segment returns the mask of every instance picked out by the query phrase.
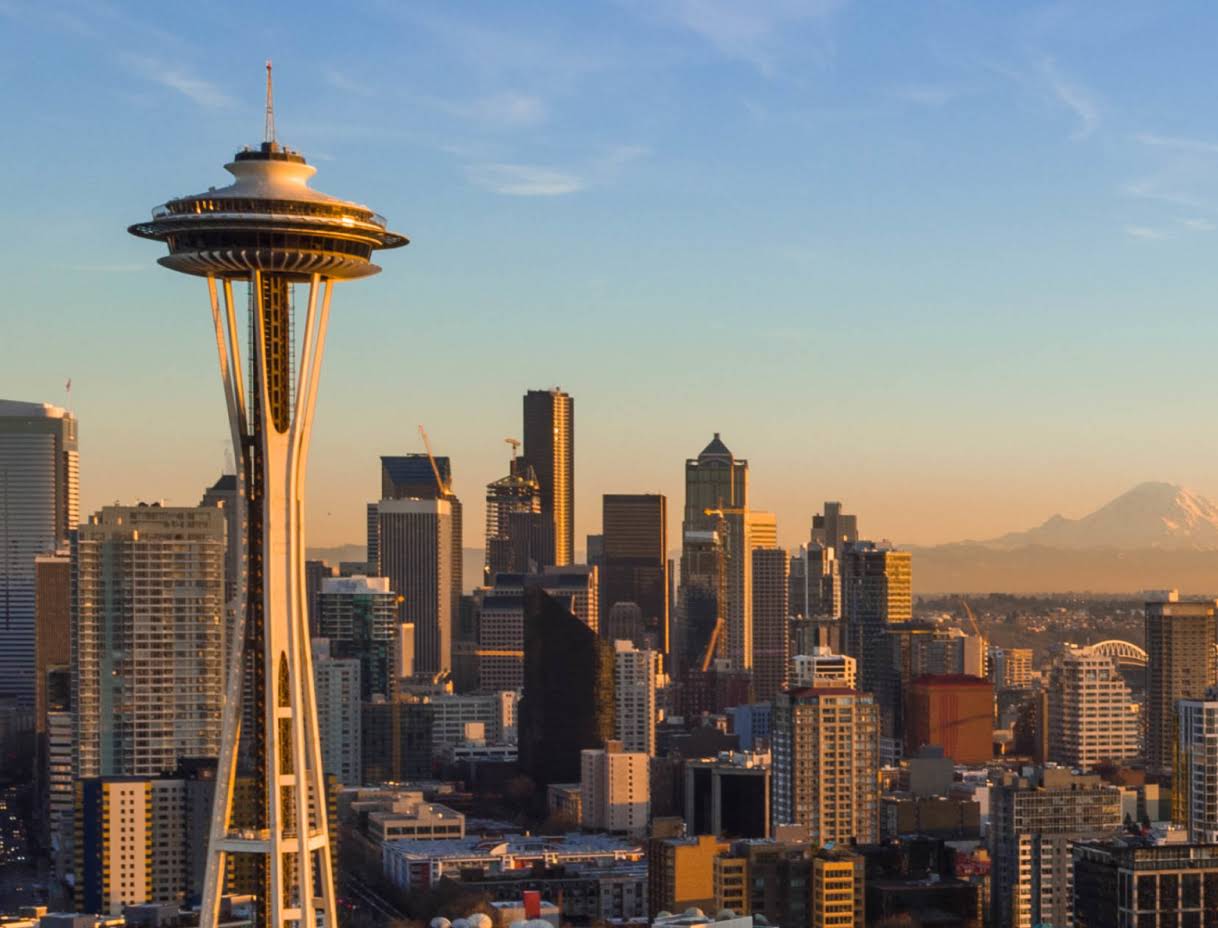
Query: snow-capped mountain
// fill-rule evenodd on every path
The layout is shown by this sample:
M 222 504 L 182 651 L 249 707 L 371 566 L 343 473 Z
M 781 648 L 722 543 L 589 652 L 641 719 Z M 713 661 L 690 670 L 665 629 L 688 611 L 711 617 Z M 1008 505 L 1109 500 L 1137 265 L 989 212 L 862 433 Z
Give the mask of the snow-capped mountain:
M 1063 549 L 1115 548 L 1119 549 L 1218 550 L 1218 506 L 1206 499 L 1179 486 L 1160 482 L 1147 482 L 1138 485 L 1090 514 L 1075 520 L 1056 514 L 1038 527 L 1026 531 L 1012 533 L 981 543 L 989 547 L 1008 549 L 1030 546 L 1040 546 Z

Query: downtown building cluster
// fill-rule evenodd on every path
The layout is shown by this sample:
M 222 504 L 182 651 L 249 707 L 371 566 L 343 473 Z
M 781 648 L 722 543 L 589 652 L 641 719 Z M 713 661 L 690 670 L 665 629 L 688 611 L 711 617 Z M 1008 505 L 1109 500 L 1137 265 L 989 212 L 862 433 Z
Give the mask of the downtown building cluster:
M 1123 641 L 1036 649 L 990 645 L 974 620 L 916 613 L 911 553 L 861 535 L 858 519 L 832 501 L 810 520 L 807 542 L 792 552 L 778 545 L 777 517 L 751 507 L 749 468 L 717 435 L 686 465 L 680 542 L 668 539 L 668 499 L 660 494 L 605 493 L 600 532 L 574 547 L 575 400 L 558 389 L 528 391 L 507 474 L 488 485 L 481 581 L 468 593 L 462 579 L 463 515 L 451 459 L 430 453 L 382 457 L 377 499 L 367 504 L 367 556 L 358 562 L 307 562 L 305 591 L 326 795 L 320 798 L 340 850 L 335 869 L 378 874 L 377 899 L 412 900 L 451 882 L 502 907 L 539 892 L 564 922 L 681 925 L 718 921 L 845 928 L 899 918 L 922 924 L 1027 928 L 1038 925 L 1206 926 L 1218 920 L 1218 813 L 1218 621 L 1215 602 L 1157 593 L 1145 605 L 1145 649 Z M 198 507 L 116 503 L 80 519 L 75 418 L 54 406 L 0 403 L 5 632 L 0 637 L 0 731 L 6 756 L 27 758 L 38 850 L 49 863 L 60 906 L 111 918 L 151 905 L 189 912 L 201 899 L 234 632 L 243 552 L 234 543 L 237 481 L 225 475 L 203 490 Z M 234 864 L 225 877 L 229 907 L 260 893 L 257 874 Z M 238 762 L 234 806 L 254 801 L 254 777 Z

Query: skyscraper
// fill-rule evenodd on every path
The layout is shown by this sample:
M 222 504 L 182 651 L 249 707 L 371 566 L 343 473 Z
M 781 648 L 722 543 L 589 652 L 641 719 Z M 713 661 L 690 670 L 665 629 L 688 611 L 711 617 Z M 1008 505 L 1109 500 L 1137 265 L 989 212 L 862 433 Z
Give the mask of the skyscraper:
M 856 515 L 843 514 L 841 502 L 825 502 L 823 514 L 814 515 L 811 533 L 811 543 L 833 550 L 836 556 L 840 557 L 846 545 L 851 544 L 859 540 Z
M 537 586 L 525 589 L 523 694 L 518 711 L 520 768 L 539 785 L 577 781 L 581 775 L 581 750 L 600 747 L 613 738 L 615 726 L 613 651 L 592 629 Z
M 551 564 L 562 566 L 574 562 L 574 399 L 556 387 L 549 390 L 528 390 L 523 399 L 523 455 L 526 465 L 532 468 L 540 487 L 541 511 L 553 528 L 554 549 L 551 558 L 542 559 L 541 566 Z
M 226 531 L 223 513 L 214 508 L 166 507 L 155 505 L 105 507 L 80 528 L 72 545 L 73 604 L 72 669 L 79 776 L 154 776 L 174 768 L 183 757 L 214 757 L 220 752 L 224 643 Z
M 748 507 L 748 461 L 735 458 L 716 431 L 711 441 L 694 459 L 687 459 L 685 465 L 685 503 L 683 531 L 713 530 L 717 523 L 716 517 L 704 514 L 707 509 L 742 509 Z
M 745 671 L 753 669 L 753 563 L 752 552 L 757 549 L 777 547 L 777 522 L 773 513 L 746 510 L 742 512 L 725 514 L 722 524 L 726 526 L 727 538 L 727 579 L 728 603 L 726 613 L 726 656 L 733 671 Z
M 517 547 L 513 543 L 513 514 L 541 515 L 540 485 L 532 468 L 521 457 L 513 457 L 507 475 L 488 484 L 486 488 L 486 510 L 483 584 L 492 585 L 496 573 L 529 571 L 527 558 L 518 560 L 513 554 Z M 522 524 L 518 518 L 516 525 Z
M 813 843 L 857 841 L 862 844 L 879 840 L 878 729 L 879 716 L 875 696 L 845 687 L 815 687 L 780 693 L 776 698 L 773 719 L 773 825 L 793 824 L 802 826 Z
M 878 693 L 883 689 L 892 666 L 885 636 L 888 626 L 912 620 L 911 554 L 866 541 L 846 545 L 842 560 L 842 610 L 847 652 L 859 662 L 860 685 L 862 689 Z M 900 733 L 894 731 L 891 736 L 898 737 Z
M 402 621 L 413 624 L 415 639 L 414 651 L 416 672 L 434 673 L 452 668 L 452 636 L 459 603 L 452 603 L 455 592 L 452 577 L 457 567 L 454 563 L 452 506 L 446 499 L 407 499 L 384 499 L 378 504 L 380 573 L 388 579 L 391 588 L 402 597 Z
M 753 669 L 755 696 L 758 701 L 771 701 L 787 685 L 790 659 L 788 584 L 789 559 L 785 550 L 778 548 L 757 548 L 752 551 L 752 595 Z
M 603 498 L 603 551 L 600 566 L 601 629 L 606 629 L 609 612 L 617 603 L 635 603 L 641 611 L 644 630 L 656 648 L 667 657 L 670 649 L 667 540 L 667 515 L 666 498 L 659 494 L 606 494 Z
M 36 702 L 35 557 L 62 549 L 79 520 L 77 422 L 70 412 L 52 405 L 0 400 L 0 698 L 15 698 L 19 705 L 33 710 Z
M 449 503 L 451 518 L 451 564 L 455 566 L 450 577 L 452 591 L 453 625 L 457 624 L 460 598 L 463 593 L 463 508 L 460 500 L 452 490 L 453 475 L 450 458 L 446 456 L 432 457 L 424 453 L 414 453 L 398 456 L 382 456 L 381 499 L 443 499 Z M 379 539 L 370 539 L 368 560 L 373 563 L 374 546 L 379 553 Z
M 1131 692 L 1110 656 L 1092 653 L 1086 648 L 1067 647 L 1055 662 L 1050 674 L 1049 690 L 1049 757 L 1051 761 L 1067 766 L 1088 770 L 1103 762 L 1119 762 L 1140 756 L 1139 727 Z
M 1218 620 L 1215 600 L 1181 600 L 1177 591 L 1173 590 L 1145 604 L 1145 636 L 1147 655 L 1147 763 L 1153 769 L 1163 771 L 1172 769 L 1172 736 L 1175 731 L 1175 707 L 1180 699 L 1204 697 L 1208 687 L 1218 683 Z

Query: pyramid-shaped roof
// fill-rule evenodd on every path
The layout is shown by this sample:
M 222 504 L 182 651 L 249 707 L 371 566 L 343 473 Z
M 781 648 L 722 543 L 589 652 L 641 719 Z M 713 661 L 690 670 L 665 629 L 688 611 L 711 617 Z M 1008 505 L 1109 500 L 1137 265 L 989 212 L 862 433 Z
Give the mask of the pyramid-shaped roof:
M 723 442 L 720 437 L 720 433 L 715 432 L 711 441 L 702 451 L 698 456 L 699 460 L 711 458 L 720 458 L 728 460 L 732 460 L 733 456 L 731 452 Z

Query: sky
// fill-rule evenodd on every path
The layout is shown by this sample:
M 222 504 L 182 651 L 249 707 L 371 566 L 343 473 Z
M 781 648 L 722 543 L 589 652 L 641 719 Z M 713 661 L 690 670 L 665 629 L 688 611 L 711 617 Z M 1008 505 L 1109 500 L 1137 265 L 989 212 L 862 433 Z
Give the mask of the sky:
M 225 184 L 224 162 L 263 136 L 264 59 L 274 59 L 277 136 L 318 166 L 315 188 L 373 206 L 413 243 L 381 256 L 381 276 L 337 287 L 308 475 L 309 543 L 362 542 L 364 503 L 379 492 L 378 455 L 422 450 L 416 426 L 425 424 L 437 453 L 451 456 L 470 547 L 481 546 L 483 486 L 504 472 L 526 389 L 559 385 L 576 397 L 576 538 L 599 529 L 602 492 L 667 493 L 672 547 L 678 545 L 683 466 L 716 432 L 751 465 L 752 505 L 778 513 L 781 543 L 799 545 L 823 499 L 841 499 L 868 536 L 922 544 L 988 537 L 1037 524 L 1055 512 L 1078 517 L 1142 480 L 1169 480 L 1218 498 L 1214 292 L 1218 289 L 1218 105 L 1212 73 L 1218 7 L 1207 3 L 992 3 L 817 0 L 627 0 L 596 2 L 113 3 L 0 0 L 0 162 L 6 197 L 0 232 L 0 398 L 63 403 L 66 379 L 80 424 L 82 509 L 153 499 L 192 505 L 225 466 L 228 435 L 204 284 L 156 266 L 162 247 L 124 232 L 166 199 Z

